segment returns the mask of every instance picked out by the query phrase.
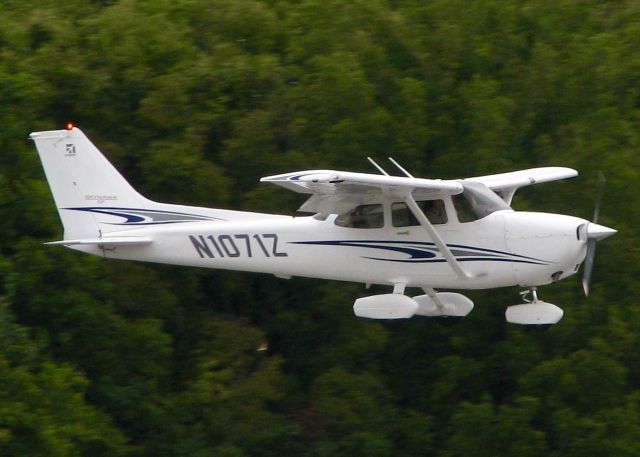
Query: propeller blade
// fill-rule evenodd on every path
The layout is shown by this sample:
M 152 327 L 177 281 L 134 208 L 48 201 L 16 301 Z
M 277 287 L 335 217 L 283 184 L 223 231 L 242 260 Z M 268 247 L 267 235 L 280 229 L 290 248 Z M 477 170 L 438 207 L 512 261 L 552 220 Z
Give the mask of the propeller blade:
M 585 257 L 582 284 L 585 295 L 588 296 L 590 291 L 590 285 L 594 263 L 596 247 L 597 241 L 604 239 L 617 233 L 617 230 L 597 224 L 599 217 L 601 204 L 603 198 L 606 179 L 603 173 L 599 170 L 598 175 L 598 187 L 592 222 L 587 225 L 587 251 Z
M 593 223 L 597 223 L 599 217 L 600 209 L 603 197 L 606 180 L 604 175 L 600 170 L 598 173 L 598 188 L 592 221 Z
M 590 284 L 593 268 L 595 255 L 596 245 L 597 240 L 594 238 L 589 238 L 587 245 L 587 252 L 585 257 L 582 284 L 585 296 L 589 295 L 590 288 Z

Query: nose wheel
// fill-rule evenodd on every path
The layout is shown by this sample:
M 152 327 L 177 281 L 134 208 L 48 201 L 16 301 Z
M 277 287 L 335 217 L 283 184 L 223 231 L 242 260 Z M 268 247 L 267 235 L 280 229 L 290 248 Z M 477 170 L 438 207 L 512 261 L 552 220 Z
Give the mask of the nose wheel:
M 506 320 L 511 323 L 523 325 L 548 325 L 558 323 L 563 315 L 563 310 L 556 305 L 542 301 L 538 297 L 536 287 L 531 287 L 527 290 L 520 293 L 524 304 L 509 306 L 506 311 Z

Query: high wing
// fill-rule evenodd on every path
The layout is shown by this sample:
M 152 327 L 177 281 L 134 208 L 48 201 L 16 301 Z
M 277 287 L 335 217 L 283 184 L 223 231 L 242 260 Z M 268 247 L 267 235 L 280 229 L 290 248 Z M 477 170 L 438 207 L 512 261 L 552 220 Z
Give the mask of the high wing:
M 524 186 L 574 177 L 578 175 L 577 171 L 573 169 L 564 167 L 542 167 L 517 171 L 471 178 L 467 178 L 467 180 L 481 183 L 485 185 L 501 195 L 509 205 L 517 189 Z
M 330 170 L 309 170 L 265 177 L 261 178 L 261 182 L 270 182 L 300 193 L 313 194 L 300 208 L 302 212 L 321 212 L 326 214 L 341 213 L 358 204 L 379 203 L 382 195 L 394 196 L 402 200 L 408 193 L 412 193 L 417 198 L 426 198 L 437 195 L 450 195 L 462 193 L 463 188 L 459 182 L 448 180 L 439 180 L 381 175 Z
M 458 194 L 463 191 L 463 186 L 457 181 L 423 179 L 419 178 L 346 172 L 329 170 L 311 170 L 261 178 L 261 182 L 271 182 L 301 193 L 312 194 L 311 198 L 301 206 L 300 211 L 318 212 L 329 214 L 341 213 L 352 208 L 354 204 L 379 203 L 382 196 L 395 198 L 406 203 L 416 218 L 424 228 L 438 249 L 443 255 L 454 272 L 463 280 L 473 277 L 457 260 L 449 248 L 416 203 L 416 199 Z

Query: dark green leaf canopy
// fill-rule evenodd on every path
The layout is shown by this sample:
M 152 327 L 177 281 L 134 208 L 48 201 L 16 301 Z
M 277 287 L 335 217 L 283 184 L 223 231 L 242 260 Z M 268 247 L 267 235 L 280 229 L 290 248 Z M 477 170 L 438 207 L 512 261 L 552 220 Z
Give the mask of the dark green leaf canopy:
M 480 1 L 226 0 L 17 2 L 1 1 L 0 34 L 0 454 L 44 456 L 445 456 L 635 456 L 640 454 L 640 288 L 640 200 L 640 10 L 633 1 Z M 28 132 L 61 128 L 68 120 L 76 121 L 140 192 L 153 199 L 188 204 L 290 213 L 301 204 L 299 195 L 258 184 L 260 176 L 314 168 L 372 171 L 364 158 L 393 156 L 415 175 L 428 178 L 473 176 L 539 166 L 567 166 L 580 170 L 580 179 L 521 190 L 514 202 L 515 208 L 591 216 L 599 169 L 607 175 L 607 186 L 600 222 L 620 232 L 600 246 L 589 300 L 583 298 L 577 279 L 544 288 L 544 299 L 564 306 L 565 319 L 545 333 L 505 325 L 504 307 L 517 302 L 517 289 L 469 293 L 477 308 L 462 322 L 419 319 L 391 325 L 357 320 L 350 311 L 354 299 L 367 293 L 358 285 L 296 279 L 288 282 L 266 276 L 106 261 L 42 244 L 60 238 L 61 227 L 33 146 L 25 140 Z

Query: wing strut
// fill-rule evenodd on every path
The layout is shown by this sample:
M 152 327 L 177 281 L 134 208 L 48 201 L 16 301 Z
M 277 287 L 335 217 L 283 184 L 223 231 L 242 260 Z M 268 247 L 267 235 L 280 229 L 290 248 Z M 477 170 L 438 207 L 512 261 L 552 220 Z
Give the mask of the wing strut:
M 416 218 L 425 229 L 436 246 L 445 258 L 452 269 L 461 279 L 471 279 L 473 276 L 464 269 L 457 260 L 428 219 L 421 210 L 415 201 L 411 193 L 407 193 L 405 197 L 405 202 Z
M 384 175 L 387 176 L 389 176 L 387 172 L 374 161 L 371 157 L 367 157 L 368 161 Z
M 391 157 L 388 157 L 389 160 L 402 172 L 408 177 L 410 178 L 414 178 L 414 176 L 412 175 L 405 169 L 396 161 Z

